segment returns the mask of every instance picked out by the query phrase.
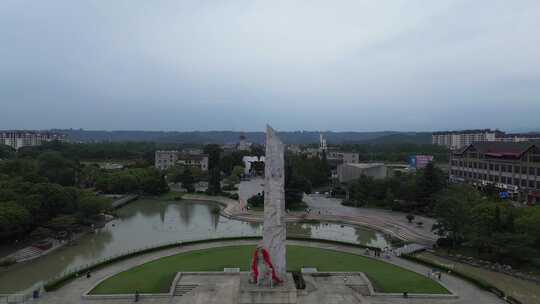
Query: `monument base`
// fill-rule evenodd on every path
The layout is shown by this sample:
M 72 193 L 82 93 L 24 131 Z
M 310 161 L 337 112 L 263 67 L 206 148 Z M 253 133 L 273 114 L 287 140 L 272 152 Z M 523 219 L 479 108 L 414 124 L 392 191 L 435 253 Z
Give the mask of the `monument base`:
M 297 290 L 294 284 L 294 280 L 291 274 L 287 273 L 283 283 L 272 288 L 268 287 L 260 287 L 256 284 L 249 283 L 250 278 L 249 273 L 241 273 L 240 280 L 240 294 L 238 303 L 245 304 L 252 303 L 256 304 L 269 303 L 292 304 L 297 303 Z

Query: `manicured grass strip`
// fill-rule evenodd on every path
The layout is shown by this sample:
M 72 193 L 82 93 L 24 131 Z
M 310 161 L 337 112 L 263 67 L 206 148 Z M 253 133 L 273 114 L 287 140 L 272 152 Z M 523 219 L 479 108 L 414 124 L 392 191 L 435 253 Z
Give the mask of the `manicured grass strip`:
M 162 258 L 139 266 L 118 274 L 106 280 L 97 286 L 91 293 L 96 294 L 113 294 L 132 293 L 136 290 L 142 293 L 163 293 L 168 291 L 176 272 L 181 271 L 221 271 L 226 267 L 240 267 L 242 271 L 248 271 L 254 246 L 246 245 L 242 246 L 228 246 L 188 252 Z M 287 250 L 287 265 L 289 271 L 298 270 L 303 266 L 316 267 L 320 271 L 362 271 L 368 276 L 379 291 L 383 292 L 436 293 L 449 293 L 446 289 L 436 282 L 416 273 L 378 260 L 338 251 L 309 247 L 288 245 Z
M 470 282 L 481 288 L 492 292 L 501 297 L 514 298 L 513 304 L 519 301 L 523 303 L 540 303 L 540 289 L 536 283 L 524 280 L 502 273 L 493 271 L 486 269 L 465 264 L 443 258 L 428 252 L 424 252 L 411 256 L 403 256 L 418 263 L 422 263 L 431 267 L 441 269 L 445 271 L 451 271 L 452 274 Z

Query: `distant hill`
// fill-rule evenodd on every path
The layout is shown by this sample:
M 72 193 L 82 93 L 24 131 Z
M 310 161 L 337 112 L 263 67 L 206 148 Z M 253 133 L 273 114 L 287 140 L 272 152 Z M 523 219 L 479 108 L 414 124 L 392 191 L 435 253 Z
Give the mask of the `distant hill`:
M 265 136 L 264 132 L 211 131 L 193 131 L 187 132 L 165 131 L 104 131 L 63 129 L 54 131 L 66 134 L 71 141 L 80 142 L 94 142 L 109 141 L 113 142 L 122 141 L 146 141 L 162 143 L 203 144 L 213 143 L 218 144 L 237 143 L 241 135 L 244 135 L 248 141 L 260 144 L 264 142 Z M 326 131 L 322 133 L 329 144 L 360 143 L 388 136 L 405 134 L 392 131 L 370 132 L 330 132 Z M 307 144 L 318 143 L 320 131 L 293 131 L 291 132 L 279 132 L 280 137 L 285 143 L 292 144 Z
M 422 144 L 432 144 L 432 134 L 429 132 L 419 132 L 417 133 L 399 133 L 387 135 L 379 137 L 367 141 L 364 143 L 383 144 L 399 144 L 403 143 Z

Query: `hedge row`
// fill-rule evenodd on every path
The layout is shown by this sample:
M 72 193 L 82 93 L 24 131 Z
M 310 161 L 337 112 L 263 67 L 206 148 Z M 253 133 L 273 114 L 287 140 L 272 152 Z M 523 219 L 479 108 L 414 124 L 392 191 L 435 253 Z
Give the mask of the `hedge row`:
M 480 288 L 493 293 L 497 295 L 498 297 L 503 298 L 509 302 L 515 304 L 523 304 L 515 298 L 506 295 L 503 291 L 489 283 L 485 281 L 472 276 L 464 272 L 450 268 L 444 265 L 414 256 L 413 254 L 404 254 L 400 256 L 403 257 L 402 258 L 440 270 L 445 271 L 453 275 L 471 283 L 476 286 Z

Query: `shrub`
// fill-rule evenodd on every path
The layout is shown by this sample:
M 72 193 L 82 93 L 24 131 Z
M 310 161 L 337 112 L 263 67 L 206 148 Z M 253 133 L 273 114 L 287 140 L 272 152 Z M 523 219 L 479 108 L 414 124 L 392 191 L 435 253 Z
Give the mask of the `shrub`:
M 263 207 L 264 205 L 264 195 L 260 193 L 258 193 L 247 200 L 248 205 L 252 207 Z
M 37 240 L 39 240 L 47 238 L 53 235 L 53 231 L 50 229 L 42 227 L 39 227 L 35 229 L 30 233 L 30 238 Z
M 10 258 L 5 258 L 0 260 L 0 267 L 6 267 L 17 263 L 15 258 L 9 257 Z
M 225 185 L 222 189 L 222 190 L 227 191 L 235 191 L 239 189 L 234 185 Z

